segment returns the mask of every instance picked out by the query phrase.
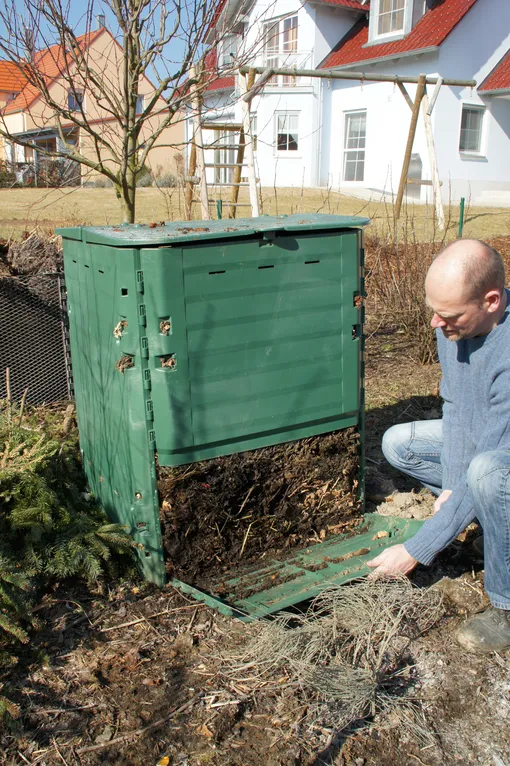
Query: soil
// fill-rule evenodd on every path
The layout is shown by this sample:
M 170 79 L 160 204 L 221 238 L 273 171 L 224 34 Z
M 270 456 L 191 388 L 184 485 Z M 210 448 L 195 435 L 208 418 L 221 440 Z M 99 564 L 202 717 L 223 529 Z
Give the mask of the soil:
M 357 496 L 359 465 L 359 437 L 355 427 L 333 433 L 215 459 L 178 469 L 160 468 L 158 485 L 161 501 L 161 518 L 168 573 L 189 583 L 205 586 L 221 575 L 235 576 L 237 568 L 274 556 L 280 558 L 298 547 L 321 541 L 331 535 L 349 531 L 361 518 Z
M 161 590 L 140 582 L 126 582 L 101 593 L 58 587 L 36 609 L 43 628 L 1 692 L 18 703 L 22 712 L 14 727 L 0 733 L 1 762 L 9 766 L 24 764 L 47 766 L 203 766 L 425 766 L 510 766 L 510 652 L 485 656 L 468 654 L 455 643 L 455 631 L 466 617 L 488 606 L 483 587 L 483 563 L 469 545 L 476 529 L 470 529 L 436 559 L 432 567 L 418 567 L 412 579 L 418 587 L 437 587 L 445 596 L 445 612 L 437 625 L 409 641 L 407 676 L 402 676 L 402 698 L 412 700 L 421 714 L 418 733 L 399 706 L 354 723 L 348 730 L 339 731 L 334 716 L 306 728 L 301 690 L 290 687 L 284 674 L 269 687 L 259 673 L 247 668 L 243 678 L 235 681 L 220 657 L 238 655 L 257 627 L 222 616 L 167 586 Z M 339 468 L 321 457 L 320 446 L 307 439 L 298 445 L 299 459 L 278 452 L 262 466 L 251 453 L 196 466 L 161 474 L 165 536 L 175 572 L 190 571 L 200 580 L 206 567 L 226 568 L 257 557 L 263 536 L 248 538 L 241 558 L 241 547 L 251 519 L 241 517 L 254 512 L 257 524 L 265 525 L 265 513 L 278 515 L 277 533 L 263 525 L 274 549 L 284 548 L 294 524 L 308 513 L 301 534 L 320 534 L 336 501 L 329 483 L 322 504 L 307 505 L 304 498 L 326 484 Z M 440 416 L 438 365 L 424 368 L 413 362 L 408 340 L 391 328 L 369 327 L 367 349 L 367 510 L 414 516 L 431 512 L 432 497 L 386 466 L 379 445 L 385 429 L 396 422 Z M 223 525 L 223 543 L 212 530 L 200 529 L 194 512 L 200 505 L 206 517 Z M 349 521 L 347 502 L 334 517 Z M 273 501 L 268 491 L 279 483 L 283 488 Z M 216 551 L 222 560 L 207 561 L 208 549 Z M 274 509 L 286 499 L 289 515 Z M 196 541 L 208 534 L 204 552 Z M 305 485 L 291 497 L 301 478 Z M 320 459 L 320 473 L 310 477 Z M 181 543 L 188 529 L 189 542 Z

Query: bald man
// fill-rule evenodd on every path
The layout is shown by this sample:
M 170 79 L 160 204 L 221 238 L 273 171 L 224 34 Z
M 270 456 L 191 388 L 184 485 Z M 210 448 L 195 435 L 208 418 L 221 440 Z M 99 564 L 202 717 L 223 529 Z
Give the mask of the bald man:
M 476 518 L 482 524 L 485 565 L 485 585 L 492 607 L 466 621 L 457 634 L 458 642 L 469 651 L 500 651 L 510 646 L 510 295 L 505 288 L 505 271 L 501 256 L 486 243 L 475 240 L 459 240 L 446 247 L 432 263 L 425 281 L 426 301 L 433 313 L 431 324 L 436 331 L 442 375 L 443 418 L 394 426 L 384 434 L 383 453 L 392 465 L 419 481 L 436 495 L 435 513 L 407 543 L 390 547 L 368 564 L 379 574 L 409 573 L 420 563 L 427 565 Z

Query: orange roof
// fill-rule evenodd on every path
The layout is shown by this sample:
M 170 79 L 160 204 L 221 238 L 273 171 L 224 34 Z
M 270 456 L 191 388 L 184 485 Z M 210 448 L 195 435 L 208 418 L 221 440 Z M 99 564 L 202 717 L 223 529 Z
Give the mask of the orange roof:
M 501 90 L 506 90 L 510 89 L 510 49 L 482 83 L 478 90 L 482 92 L 491 92 Z
M 58 78 L 63 71 L 64 67 L 64 54 L 61 45 L 56 45 L 36 53 L 35 66 L 40 74 L 43 75 L 47 84 Z M 38 88 L 28 82 L 21 92 L 7 105 L 3 111 L 4 114 L 9 114 L 25 110 L 29 107 L 36 101 L 40 94 Z M 75 38 L 82 49 L 86 48 L 104 31 L 104 27 L 80 36 Z
M 361 0 L 321 0 L 327 4 L 328 4 L 341 6 L 355 10 L 366 12 L 370 11 L 370 6 L 368 2 L 362 3 Z
M 235 86 L 235 79 L 233 75 L 222 77 L 218 71 L 217 54 L 217 49 L 212 49 L 205 58 L 205 78 L 207 83 L 205 87 L 205 91 L 220 90 L 233 90 Z
M 19 66 L 10 61 L 0 61 L 0 91 L 13 93 L 21 90 L 25 82 L 25 78 Z
M 367 46 L 369 21 L 365 18 L 359 20 L 329 54 L 318 67 L 324 69 L 350 65 L 400 54 L 423 50 L 427 48 L 440 46 L 457 25 L 468 12 L 477 0 L 437 0 L 434 4 L 424 15 L 408 35 L 398 40 Z

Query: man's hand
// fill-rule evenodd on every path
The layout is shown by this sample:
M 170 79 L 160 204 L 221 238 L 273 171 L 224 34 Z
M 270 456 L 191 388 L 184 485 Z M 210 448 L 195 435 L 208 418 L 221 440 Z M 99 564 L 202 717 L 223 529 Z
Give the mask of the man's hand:
M 388 576 L 401 574 L 406 575 L 413 571 L 419 562 L 409 554 L 403 544 L 398 544 L 385 550 L 375 558 L 366 563 L 368 566 L 374 569 L 374 574 L 379 575 L 388 575 Z
M 434 514 L 435 514 L 439 511 L 442 504 L 449 498 L 452 493 L 452 490 L 443 490 L 443 491 L 437 498 L 434 504 Z

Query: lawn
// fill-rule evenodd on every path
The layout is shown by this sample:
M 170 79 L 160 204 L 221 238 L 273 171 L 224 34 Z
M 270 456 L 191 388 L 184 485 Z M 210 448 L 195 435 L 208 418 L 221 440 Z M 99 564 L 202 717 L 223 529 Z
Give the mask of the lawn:
M 47 230 L 62 226 L 118 224 L 120 220 L 120 206 L 113 189 L 76 188 L 64 190 L 54 189 L 0 189 L 0 238 L 19 238 L 24 231 L 31 231 L 37 226 Z M 397 232 L 393 231 L 391 206 L 346 196 L 332 190 L 288 188 L 275 190 L 268 188 L 262 190 L 263 212 L 269 214 L 282 214 L 320 212 L 344 215 L 358 215 L 370 218 L 374 227 L 385 233 L 390 232 L 398 237 L 411 235 L 421 239 L 433 237 L 434 223 L 433 209 L 429 206 L 411 204 L 405 209 Z M 137 193 L 137 222 L 146 223 L 153 221 L 185 219 L 181 190 L 177 189 L 140 188 Z M 508 234 L 510 230 L 510 208 L 498 208 L 466 207 L 464 236 L 486 239 Z M 457 237 L 459 206 L 452 206 L 445 211 L 448 224 L 448 239 Z M 241 209 L 243 215 L 248 215 L 249 207 Z M 243 189 L 242 201 L 246 201 L 247 192 Z M 211 210 L 215 216 L 215 208 L 211 204 Z M 200 209 L 196 205 L 196 216 Z M 214 197 L 214 189 L 209 194 Z

